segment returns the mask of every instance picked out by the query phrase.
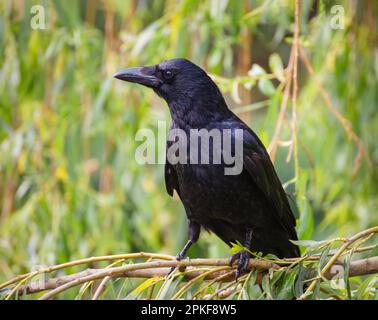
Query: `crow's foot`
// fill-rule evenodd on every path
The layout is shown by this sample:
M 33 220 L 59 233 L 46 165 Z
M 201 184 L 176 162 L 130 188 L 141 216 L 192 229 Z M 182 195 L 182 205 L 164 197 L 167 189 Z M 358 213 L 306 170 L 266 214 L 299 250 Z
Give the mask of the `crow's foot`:
M 186 258 L 185 256 L 180 253 L 176 255 L 176 260 L 179 261 L 180 261 Z M 186 268 L 185 266 L 180 266 L 178 270 L 181 272 L 184 272 Z M 171 268 L 167 275 L 168 276 L 177 268 L 175 267 L 171 267 Z
M 230 266 L 232 266 L 237 259 L 238 261 L 238 263 L 235 278 L 237 279 L 236 280 L 242 275 L 249 272 L 250 270 L 248 266 L 249 264 L 249 259 L 251 258 L 251 254 L 248 252 L 244 250 L 242 250 L 237 253 L 232 255 L 230 259 Z

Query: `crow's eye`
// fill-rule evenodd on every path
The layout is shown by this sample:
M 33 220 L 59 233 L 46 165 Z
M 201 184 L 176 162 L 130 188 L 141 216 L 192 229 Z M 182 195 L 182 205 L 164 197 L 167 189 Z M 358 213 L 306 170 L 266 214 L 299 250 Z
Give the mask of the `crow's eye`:
M 164 69 L 163 74 L 164 79 L 169 80 L 173 78 L 174 74 L 171 70 L 165 70 Z

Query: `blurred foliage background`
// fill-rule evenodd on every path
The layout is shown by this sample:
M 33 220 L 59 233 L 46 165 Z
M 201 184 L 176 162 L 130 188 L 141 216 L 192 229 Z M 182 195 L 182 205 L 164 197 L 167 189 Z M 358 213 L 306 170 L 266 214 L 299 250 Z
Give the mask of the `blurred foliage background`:
M 2 0 L 0 6 L 0 281 L 42 265 L 49 265 L 90 256 L 142 251 L 176 254 L 186 241 L 186 220 L 183 208 L 176 196 L 173 200 L 165 193 L 163 165 L 138 165 L 133 157 L 139 143 L 134 138 L 139 128 L 157 129 L 157 120 L 170 121 L 168 108 L 152 91 L 114 80 L 112 74 L 124 67 L 154 64 L 175 57 L 185 57 L 204 67 L 221 87 L 231 108 L 251 126 L 268 147 L 273 136 L 283 96 L 284 81 L 283 70 L 288 65 L 294 25 L 294 1 L 163 0 L 65 0 Z M 297 117 L 297 152 L 287 160 L 292 131 L 287 120 L 283 126 L 275 165 L 286 188 L 297 208 L 298 230 L 301 239 L 327 239 L 349 235 L 378 224 L 378 143 L 378 51 L 377 28 L 378 5 L 376 1 L 307 1 L 302 1 L 300 42 L 312 62 L 316 77 L 323 85 L 336 109 L 351 122 L 353 130 L 362 140 L 372 163 L 370 168 L 341 124 L 326 107 L 313 76 L 309 76 L 301 60 L 298 72 L 299 89 Z M 203 232 L 201 239 L 189 252 L 190 257 L 228 257 L 228 247 L 214 236 Z M 46 30 L 31 28 L 33 5 L 41 5 L 45 11 Z M 344 27 L 338 30 L 331 27 L 333 5 L 341 5 L 345 12 Z M 291 118 L 291 101 L 286 115 Z M 166 142 L 161 137 L 157 144 Z

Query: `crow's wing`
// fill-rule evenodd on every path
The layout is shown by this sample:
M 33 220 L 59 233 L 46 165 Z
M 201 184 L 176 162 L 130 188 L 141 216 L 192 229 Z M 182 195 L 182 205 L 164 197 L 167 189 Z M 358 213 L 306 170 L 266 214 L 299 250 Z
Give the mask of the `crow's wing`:
M 268 203 L 272 205 L 275 210 L 277 217 L 279 221 L 285 229 L 292 240 L 297 240 L 297 237 L 295 229 L 296 221 L 289 204 L 287 197 L 268 154 L 262 143 L 254 132 L 247 126 L 244 128 L 243 141 L 243 161 L 244 167 L 251 177 L 254 183 L 260 190 L 265 197 Z

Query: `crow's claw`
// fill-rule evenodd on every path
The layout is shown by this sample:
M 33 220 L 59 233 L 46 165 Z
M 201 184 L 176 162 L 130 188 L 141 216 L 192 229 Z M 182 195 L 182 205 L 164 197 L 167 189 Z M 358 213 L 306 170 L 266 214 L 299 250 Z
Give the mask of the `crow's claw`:
M 184 256 L 179 253 L 178 255 L 177 253 L 176 260 L 178 261 L 182 260 L 186 257 Z M 175 267 L 171 267 L 170 271 L 168 272 L 167 277 L 177 268 Z M 184 272 L 186 268 L 185 266 L 181 266 L 180 268 L 179 266 L 179 271 L 182 272 Z
M 238 260 L 240 256 L 240 252 L 238 252 L 231 255 L 233 256 L 230 257 L 229 264 L 231 266 L 233 266 L 234 262 Z
M 176 269 L 175 267 L 171 267 L 171 268 L 167 274 L 166 277 L 170 276 L 172 272 Z
M 237 279 L 236 280 L 242 275 L 249 272 L 250 271 L 248 266 L 249 264 L 249 260 L 251 256 L 252 255 L 248 252 L 243 250 L 233 255 L 232 255 L 230 259 L 230 265 L 232 266 L 235 261 L 238 260 L 238 263 L 235 278 Z

